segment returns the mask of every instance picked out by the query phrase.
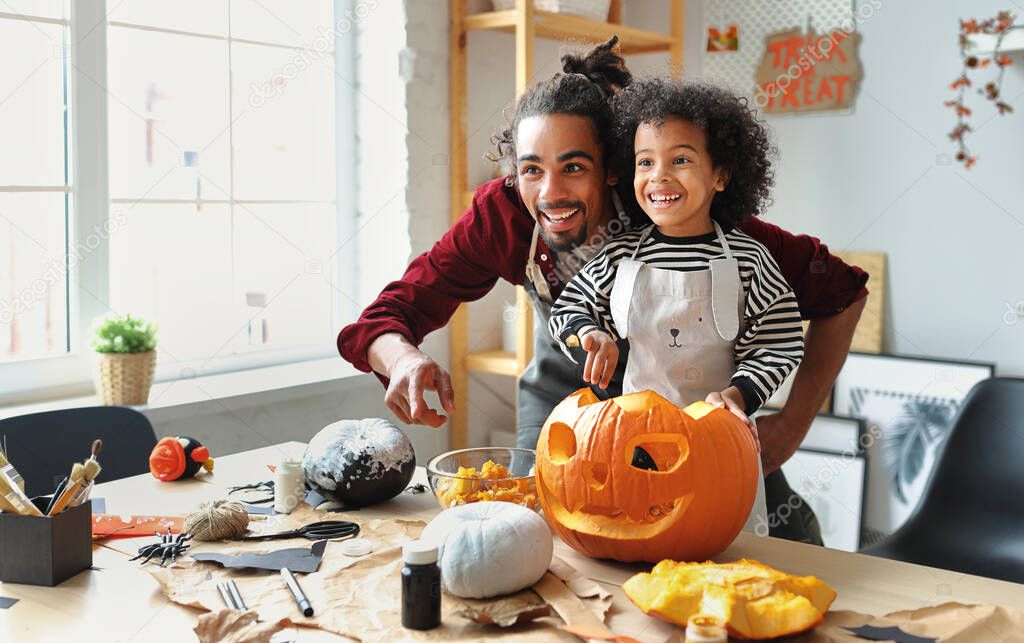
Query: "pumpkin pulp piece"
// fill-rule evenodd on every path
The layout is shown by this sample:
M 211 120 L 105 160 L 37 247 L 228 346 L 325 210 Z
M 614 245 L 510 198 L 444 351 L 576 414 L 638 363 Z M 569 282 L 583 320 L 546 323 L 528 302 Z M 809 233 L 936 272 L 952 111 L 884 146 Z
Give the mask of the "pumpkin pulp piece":
M 647 614 L 683 626 L 693 614 L 703 612 L 717 616 L 725 621 L 731 635 L 740 638 L 764 639 L 782 636 L 804 631 L 820 623 L 835 597 L 835 592 L 817 578 L 790 576 L 754 561 L 745 560 L 719 565 L 712 563 L 677 563 L 668 559 L 655 566 L 650 573 L 637 575 L 627 580 L 623 588 L 628 597 Z

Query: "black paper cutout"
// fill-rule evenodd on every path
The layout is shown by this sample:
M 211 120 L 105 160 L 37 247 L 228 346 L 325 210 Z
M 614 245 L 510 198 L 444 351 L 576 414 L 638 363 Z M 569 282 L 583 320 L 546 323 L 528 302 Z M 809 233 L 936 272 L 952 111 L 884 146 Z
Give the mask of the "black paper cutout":
M 868 625 L 857 627 L 856 628 L 848 627 L 842 628 L 861 638 L 869 640 L 882 641 L 896 641 L 896 643 L 936 643 L 937 639 L 931 638 L 920 637 L 903 632 L 900 628 L 894 626 L 886 627 L 880 627 Z
M 317 570 L 324 553 L 327 543 L 326 539 L 314 543 L 310 549 L 294 548 L 279 550 L 264 554 L 250 554 L 228 555 L 210 552 L 196 553 L 192 555 L 195 560 L 218 563 L 227 568 L 251 568 L 278 571 L 285 566 L 293 572 L 309 573 Z
M 273 506 L 264 507 L 243 502 L 239 504 L 242 504 L 248 514 L 263 515 L 276 515 L 277 512 L 274 510 Z
M 19 602 L 19 599 L 12 598 L 6 597 L 0 597 L 0 609 L 7 609 Z

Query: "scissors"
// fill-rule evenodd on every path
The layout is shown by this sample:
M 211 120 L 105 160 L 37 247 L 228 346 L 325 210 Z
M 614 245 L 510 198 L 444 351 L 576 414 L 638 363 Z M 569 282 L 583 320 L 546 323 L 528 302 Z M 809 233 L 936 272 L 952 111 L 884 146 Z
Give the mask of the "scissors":
M 284 538 L 302 537 L 312 540 L 330 540 L 353 537 L 359 533 L 360 529 L 358 524 L 347 521 L 321 521 L 306 525 L 297 529 L 275 533 L 241 537 L 240 540 L 266 540 Z

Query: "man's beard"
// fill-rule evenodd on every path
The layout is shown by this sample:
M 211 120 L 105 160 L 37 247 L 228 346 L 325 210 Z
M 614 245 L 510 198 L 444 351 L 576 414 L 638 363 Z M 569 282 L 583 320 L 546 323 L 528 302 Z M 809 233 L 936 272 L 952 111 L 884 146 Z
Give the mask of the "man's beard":
M 570 252 L 576 248 L 585 244 L 587 236 L 587 229 L 585 221 L 581 226 L 578 232 L 571 236 L 569 232 L 556 233 L 553 235 L 547 232 L 543 225 L 540 226 L 540 235 L 550 249 L 556 252 Z

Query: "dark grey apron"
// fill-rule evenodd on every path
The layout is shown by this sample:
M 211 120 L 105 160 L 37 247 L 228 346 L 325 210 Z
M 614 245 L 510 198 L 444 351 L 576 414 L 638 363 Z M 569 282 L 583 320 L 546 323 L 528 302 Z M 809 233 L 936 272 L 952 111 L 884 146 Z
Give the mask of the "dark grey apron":
M 582 377 L 587 353 L 581 348 L 570 349 L 575 363 L 566 357 L 558 341 L 553 338 L 548 330 L 553 298 L 545 275 L 536 262 L 539 227 L 535 225 L 525 272 L 524 288 L 530 297 L 534 309 L 533 358 L 519 379 L 517 396 L 518 412 L 517 447 L 535 449 L 540 430 L 554 407 L 568 395 L 587 385 Z M 628 343 L 624 340 L 618 343 L 619 357 L 615 373 L 607 391 L 592 386 L 593 391 L 601 398 L 621 395 L 623 376 L 628 355 Z M 621 199 L 613 191 L 613 201 L 621 219 L 625 216 Z

